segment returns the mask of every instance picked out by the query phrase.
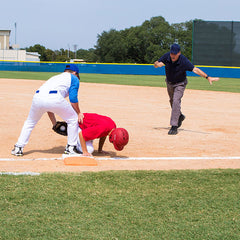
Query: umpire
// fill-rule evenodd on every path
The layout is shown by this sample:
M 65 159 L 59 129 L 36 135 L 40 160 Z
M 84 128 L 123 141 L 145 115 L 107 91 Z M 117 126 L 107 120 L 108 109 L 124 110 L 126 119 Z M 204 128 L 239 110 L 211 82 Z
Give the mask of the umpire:
M 198 68 L 194 67 L 194 66 L 185 56 L 181 54 L 181 50 L 179 44 L 173 44 L 170 49 L 170 51 L 162 56 L 159 60 L 154 63 L 155 68 L 161 67 L 165 65 L 166 79 L 167 89 L 169 97 L 170 104 L 172 109 L 170 123 L 171 127 L 168 133 L 170 135 L 175 135 L 179 132 L 177 129 L 181 126 L 182 122 L 185 118 L 181 111 L 181 100 L 183 96 L 187 83 L 188 83 L 187 78 L 186 71 L 191 71 L 198 75 L 207 79 L 212 86 L 212 81 L 217 81 L 220 79 L 215 77 L 211 77 Z

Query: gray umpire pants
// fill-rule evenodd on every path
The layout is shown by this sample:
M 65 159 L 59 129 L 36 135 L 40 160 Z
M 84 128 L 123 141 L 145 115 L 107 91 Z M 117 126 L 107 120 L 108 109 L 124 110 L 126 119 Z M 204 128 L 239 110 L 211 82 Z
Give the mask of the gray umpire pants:
M 183 82 L 175 83 L 171 83 L 167 81 L 167 79 L 166 78 L 167 89 L 169 97 L 169 101 L 172 109 L 170 123 L 171 126 L 178 126 L 178 123 L 179 117 L 182 113 L 181 112 L 181 100 L 183 96 L 186 86 L 188 82 L 186 78 Z

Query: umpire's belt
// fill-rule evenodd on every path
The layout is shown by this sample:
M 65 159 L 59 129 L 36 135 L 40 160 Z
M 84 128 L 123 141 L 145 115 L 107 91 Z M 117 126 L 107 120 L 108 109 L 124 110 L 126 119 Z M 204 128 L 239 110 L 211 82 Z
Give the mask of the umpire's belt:
M 49 94 L 57 94 L 59 92 L 56 90 L 53 90 L 49 91 Z M 40 91 L 41 90 L 37 90 L 36 93 L 39 93 Z

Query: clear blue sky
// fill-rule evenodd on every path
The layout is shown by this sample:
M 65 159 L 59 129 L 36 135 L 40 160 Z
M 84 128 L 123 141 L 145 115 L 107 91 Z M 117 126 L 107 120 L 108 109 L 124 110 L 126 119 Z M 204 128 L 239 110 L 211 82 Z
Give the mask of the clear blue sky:
M 81 48 L 86 49 L 92 48 L 96 43 L 98 34 L 111 29 L 122 30 L 134 26 L 140 26 L 145 20 L 149 20 L 153 17 L 162 15 L 169 24 L 183 22 L 196 19 L 200 19 L 212 21 L 240 21 L 240 0 L 202 0 L 198 1 L 188 0 L 173 0 L 169 1 L 153 0 L 71 0 L 14 0 L 10 1 L 4 1 L 1 3 L 0 24 L 0 29 L 7 29 L 11 30 L 10 44 L 15 44 L 15 21 L 17 24 L 16 39 L 21 48 L 27 47 L 39 44 L 56 51 L 61 48 L 74 50 L 73 46 L 77 44 L 77 49 Z

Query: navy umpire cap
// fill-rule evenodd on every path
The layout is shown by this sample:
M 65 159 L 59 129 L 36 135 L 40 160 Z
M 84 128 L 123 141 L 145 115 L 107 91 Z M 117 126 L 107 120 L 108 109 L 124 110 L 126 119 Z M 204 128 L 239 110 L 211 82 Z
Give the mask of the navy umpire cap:
M 177 44 L 173 44 L 171 47 L 170 51 L 171 53 L 176 55 L 176 54 L 180 52 L 180 50 L 181 50 L 179 45 Z
M 77 64 L 68 64 L 67 66 L 66 64 L 65 70 L 71 70 L 77 73 L 78 75 L 79 73 L 79 68 L 75 65 Z

